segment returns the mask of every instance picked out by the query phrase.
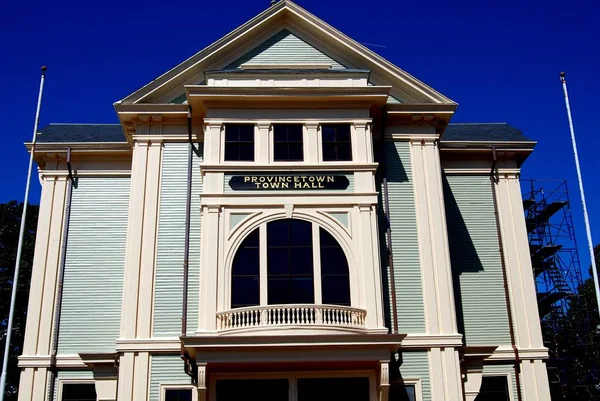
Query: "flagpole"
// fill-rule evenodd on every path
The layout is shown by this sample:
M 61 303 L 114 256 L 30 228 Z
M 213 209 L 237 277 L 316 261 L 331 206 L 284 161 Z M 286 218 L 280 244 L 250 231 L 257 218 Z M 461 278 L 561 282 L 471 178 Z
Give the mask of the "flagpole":
M 33 132 L 33 136 L 29 162 L 25 193 L 24 198 L 22 215 L 20 223 L 20 227 L 19 236 L 12 288 L 11 300 L 7 327 L 6 340 L 2 370 L 0 381 L 0 401 L 4 401 L 5 392 L 7 371 L 14 314 L 17 288 L 22 250 L 25 227 L 27 207 L 30 187 L 31 177 L 39 119 L 43 90 L 47 67 L 42 65 L 41 70 L 41 77 Z
M 596 263 L 595 260 L 594 250 L 586 202 L 578 154 L 569 100 L 566 81 L 566 74 L 561 71 L 560 78 L 564 93 L 566 107 L 570 130 L 574 156 L 582 205 L 587 238 L 588 245 L 592 268 L 598 310 L 600 316 L 600 288 Z

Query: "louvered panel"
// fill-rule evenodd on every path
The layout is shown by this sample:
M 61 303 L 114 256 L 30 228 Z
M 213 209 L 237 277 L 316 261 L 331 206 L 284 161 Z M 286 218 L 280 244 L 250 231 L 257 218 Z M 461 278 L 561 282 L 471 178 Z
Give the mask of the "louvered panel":
M 396 293 L 399 333 L 421 333 L 425 331 L 423 298 L 418 243 L 416 217 L 409 144 L 408 142 L 387 142 L 385 147 L 389 197 L 391 226 Z M 386 222 L 384 217 L 380 214 L 380 227 L 382 238 L 385 239 Z M 382 263 L 387 266 L 387 259 L 383 245 L 386 241 L 382 241 Z M 386 266 L 386 270 L 389 278 L 389 267 Z M 391 292 L 389 293 L 389 301 L 391 306 Z
M 421 379 L 421 382 L 423 394 L 423 401 L 431 401 L 431 390 L 429 369 L 428 356 L 428 352 L 402 352 L 402 364 L 400 367 L 402 377 L 406 379 Z
M 77 187 L 73 188 L 69 232 L 65 263 L 63 293 L 58 344 L 58 352 L 62 354 L 71 354 L 79 352 L 106 352 L 115 350 L 115 341 L 119 334 L 122 298 L 123 275 L 126 241 L 130 178 L 78 178 Z
M 164 336 L 179 336 L 181 329 L 181 319 L 183 288 L 183 269 L 187 180 L 188 152 L 188 143 L 168 143 L 164 145 L 163 154 L 159 213 L 157 255 L 155 279 L 155 292 L 153 322 L 153 335 L 157 337 Z M 202 191 L 201 177 L 198 168 L 200 159 L 197 155 L 194 160 L 190 230 L 190 246 L 188 300 L 188 333 L 195 332 L 197 327 L 200 256 L 200 195 Z
M 457 302 L 457 313 L 460 322 L 462 316 L 465 338 L 468 345 L 510 344 L 510 338 L 501 264 L 490 178 L 486 176 L 461 176 L 445 176 L 444 189 L 451 259 L 455 285 L 455 295 Z
M 59 384 L 59 380 L 83 380 L 87 381 L 89 380 L 93 380 L 93 372 L 90 370 L 69 370 L 67 371 L 58 371 L 56 376 L 56 380 L 54 382 L 54 394 L 53 399 L 57 400 L 58 396 Z
M 510 381 L 509 385 L 511 386 L 510 390 L 512 393 L 512 400 L 518 400 L 517 393 L 517 384 L 514 373 L 514 365 L 510 365 L 484 365 L 483 370 L 483 375 L 507 375 Z
M 333 59 L 311 45 L 296 36 L 289 31 L 284 29 L 256 47 L 226 67 L 225 69 L 234 69 L 238 68 L 245 63 L 274 65 L 272 64 L 299 64 L 312 63 L 327 64 L 336 69 L 344 69 L 345 67 Z
M 179 355 L 159 355 L 153 354 L 151 358 L 150 389 L 150 401 L 160 401 L 160 385 L 164 384 L 190 385 L 191 379 L 184 371 L 184 363 Z
M 296 189 L 272 190 L 260 190 L 261 193 L 271 192 L 275 194 L 289 192 L 297 192 L 299 191 L 311 193 L 317 193 L 325 191 L 338 192 L 354 192 L 354 176 L 352 173 L 344 174 L 328 172 L 319 172 L 318 175 L 343 175 L 347 177 L 349 184 L 347 188 L 342 190 L 328 189 L 304 189 L 300 190 Z M 232 177 L 246 174 L 247 173 L 240 172 L 233 174 L 224 174 L 224 193 L 256 192 L 255 190 L 247 191 L 234 190 L 230 187 L 229 182 Z M 283 173 L 251 173 L 253 174 L 257 174 L 265 176 L 278 176 Z M 302 173 L 292 173 L 288 175 L 302 175 Z

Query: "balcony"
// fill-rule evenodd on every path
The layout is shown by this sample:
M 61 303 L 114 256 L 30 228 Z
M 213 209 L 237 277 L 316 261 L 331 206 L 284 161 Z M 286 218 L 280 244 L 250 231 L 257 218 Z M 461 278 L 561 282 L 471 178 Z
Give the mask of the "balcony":
M 341 331 L 363 331 L 367 328 L 365 322 L 366 310 L 349 307 L 332 305 L 309 305 L 292 304 L 288 305 L 270 305 L 240 308 L 217 313 L 217 331 L 237 331 L 283 329 L 308 329 Z

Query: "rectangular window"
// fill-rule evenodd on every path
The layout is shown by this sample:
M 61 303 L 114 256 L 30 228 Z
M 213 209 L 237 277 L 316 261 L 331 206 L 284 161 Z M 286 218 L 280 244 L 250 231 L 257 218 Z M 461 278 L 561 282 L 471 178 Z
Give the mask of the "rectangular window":
M 289 384 L 287 379 L 250 379 L 246 380 L 218 380 L 216 384 L 216 401 L 260 400 L 265 401 L 288 401 L 289 389 Z
M 389 394 L 389 400 L 400 401 L 417 401 L 416 394 L 416 386 L 411 384 L 397 383 L 392 383 L 390 387 Z
M 254 161 L 254 124 L 225 124 L 225 161 Z
M 508 381 L 506 376 L 483 376 L 482 381 L 479 393 L 475 400 L 476 401 L 509 401 L 510 399 L 508 388 Z
M 190 389 L 166 389 L 165 392 L 165 397 L 164 401 L 192 401 L 192 390 Z
M 297 382 L 298 401 L 326 401 L 333 400 L 356 401 L 367 401 L 370 399 L 369 394 L 369 379 L 365 377 L 358 377 L 354 378 L 306 378 L 308 379 L 299 378 Z
M 352 161 L 352 154 L 350 128 L 350 124 L 324 124 L 321 126 L 322 138 L 323 161 Z
M 64 383 L 62 386 L 62 401 L 96 401 L 97 398 L 94 383 Z
M 274 161 L 303 161 L 303 124 L 276 124 L 274 127 Z

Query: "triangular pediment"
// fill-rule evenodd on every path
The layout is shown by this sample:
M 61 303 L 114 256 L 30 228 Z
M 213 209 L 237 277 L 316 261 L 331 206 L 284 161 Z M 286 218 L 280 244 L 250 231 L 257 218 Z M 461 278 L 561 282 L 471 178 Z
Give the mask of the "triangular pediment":
M 282 0 L 254 18 L 142 88 L 122 100 L 116 104 L 182 104 L 186 99 L 184 85 L 204 85 L 206 72 L 238 70 L 250 65 L 255 66 L 267 65 L 276 67 L 281 64 L 287 68 L 309 64 L 324 66 L 333 70 L 369 70 L 370 84 L 392 86 L 388 103 L 423 104 L 455 104 L 453 101 L 340 32 L 289 0 Z
M 334 69 L 345 69 L 346 67 L 331 57 L 294 34 L 287 29 L 283 29 L 228 65 L 224 69 L 228 70 L 241 68 L 243 64 L 262 65 L 302 65 L 311 63 L 328 65 Z

